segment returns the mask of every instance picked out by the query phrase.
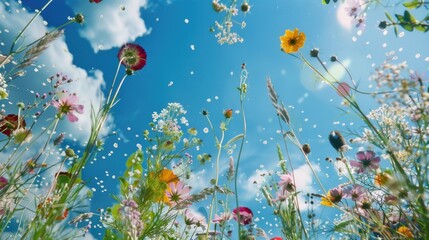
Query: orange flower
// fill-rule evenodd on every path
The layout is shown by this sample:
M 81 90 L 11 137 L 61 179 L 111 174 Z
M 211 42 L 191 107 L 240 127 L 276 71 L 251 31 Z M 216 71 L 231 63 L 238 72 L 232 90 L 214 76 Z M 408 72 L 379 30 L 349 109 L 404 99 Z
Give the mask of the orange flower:
M 296 27 L 294 31 L 288 30 L 285 31 L 285 35 L 281 36 L 280 38 L 281 44 L 281 48 L 284 52 L 288 53 L 292 53 L 296 52 L 301 48 L 303 47 L 306 39 L 306 37 L 304 33 L 299 31 Z
M 164 203 L 168 203 L 171 201 L 165 193 L 166 191 L 171 192 L 171 190 L 169 186 L 169 183 L 177 183 L 179 182 L 179 178 L 174 174 L 172 170 L 166 169 L 162 169 L 158 177 L 159 181 L 164 183 L 166 184 L 166 188 L 163 195 L 162 200 Z
M 391 177 L 389 173 L 387 172 L 379 172 L 381 173 L 377 173 L 374 178 L 374 183 L 375 185 L 380 187 L 386 185 L 386 184 Z
M 398 228 L 397 232 L 402 235 L 408 238 L 413 238 L 413 234 L 411 230 L 408 227 L 402 226 Z

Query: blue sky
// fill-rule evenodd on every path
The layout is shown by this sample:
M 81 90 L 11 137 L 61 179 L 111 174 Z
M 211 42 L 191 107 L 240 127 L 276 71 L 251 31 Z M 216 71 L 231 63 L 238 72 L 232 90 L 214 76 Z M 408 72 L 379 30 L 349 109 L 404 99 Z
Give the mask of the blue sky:
M 121 100 L 112 112 L 112 117 L 109 122 L 109 131 L 118 131 L 118 135 L 107 140 L 105 149 L 84 172 L 91 188 L 96 190 L 90 206 L 94 210 L 108 207 L 114 201 L 109 195 L 117 193 L 117 180 L 111 177 L 122 175 L 126 156 L 136 150 L 136 143 L 144 144 L 141 136 L 151 120 L 152 112 L 161 110 L 170 102 L 180 102 L 188 111 L 187 117 L 191 125 L 196 127 L 204 141 L 203 152 L 215 152 L 214 142 L 210 134 L 204 134 L 202 129 L 208 126 L 200 111 L 209 110 L 213 122 L 221 121 L 223 110 L 231 108 L 235 110 L 239 108 L 238 86 L 241 64 L 246 63 L 248 73 L 248 92 L 245 101 L 248 131 L 240 172 L 240 203 L 252 208 L 260 220 L 257 225 L 267 231 L 273 229 L 272 210 L 264 209 L 265 204 L 257 202 L 253 180 L 259 180 L 260 171 L 276 169 L 276 143 L 281 143 L 275 114 L 268 97 L 265 85 L 266 76 L 270 76 L 282 100 L 289 109 L 292 120 L 302 142 L 310 143 L 312 150 L 310 158 L 319 169 L 320 175 L 329 188 L 341 183 L 331 165 L 324 160 L 327 156 L 337 157 L 327 141 L 328 133 L 334 129 L 345 131 L 350 128 L 360 131 L 362 124 L 356 116 L 343 114 L 336 108 L 341 107 L 341 98 L 328 87 L 323 87 L 315 81 L 309 69 L 296 59 L 280 51 L 279 37 L 284 34 L 285 29 L 299 28 L 308 37 L 302 52 L 306 57 L 311 48 L 318 47 L 322 60 L 329 61 L 330 55 L 335 55 L 347 65 L 354 78 L 363 89 L 368 89 L 368 78 L 376 66 L 384 61 L 388 52 L 395 51 L 400 61 L 406 60 L 410 67 L 422 73 L 428 72 L 429 53 L 428 36 L 417 32 L 405 32 L 403 37 L 396 37 L 390 28 L 386 34 L 376 27 L 384 15 L 382 6 L 368 10 L 366 29 L 359 35 L 356 29 L 339 19 L 340 5 L 323 6 L 319 1 L 268 1 L 256 0 L 250 1 L 251 9 L 246 15 L 240 14 L 236 18 L 237 24 L 246 21 L 246 28 L 237 30 L 245 42 L 232 45 L 219 45 L 210 29 L 216 21 L 222 21 L 223 15 L 215 13 L 211 7 L 211 1 L 194 0 L 156 1 L 148 0 L 104 1 L 99 4 L 90 4 L 86 1 L 54 1 L 42 16 L 47 24 L 38 19 L 26 39 L 36 38 L 48 28 L 64 23 L 68 16 L 83 12 L 87 21 L 81 26 L 76 24 L 67 27 L 65 37 L 54 44 L 53 48 L 41 57 L 39 62 L 47 61 L 49 63 L 28 70 L 28 76 L 41 80 L 57 72 L 63 72 L 79 80 L 72 87 L 82 99 L 88 110 L 91 102 L 96 104 L 106 93 L 106 87 L 110 85 L 117 63 L 116 55 L 119 47 L 126 42 L 136 42 L 146 49 L 148 57 L 145 68 L 126 81 L 120 96 Z M 1 40 L 7 47 L 18 28 L 13 26 L 22 25 L 41 4 L 33 1 L 23 1 L 21 8 L 12 0 L 10 4 L 14 14 L 9 15 L 4 9 L 4 2 L 0 4 L 0 19 Z M 78 124 L 64 123 L 63 129 L 80 143 L 85 141 L 89 127 L 89 117 L 82 116 Z M 11 101 L 20 98 L 31 98 L 28 89 L 42 89 L 41 84 L 36 82 L 16 82 L 16 94 L 11 94 Z M 303 190 L 318 192 L 318 187 L 313 184 L 307 168 L 301 167 Z M 194 170 L 200 182 L 207 182 L 214 175 L 210 163 L 204 170 L 199 167 Z M 241 121 L 238 114 L 234 114 L 228 136 L 232 137 L 241 131 Z M 296 168 L 306 164 L 296 149 L 291 148 Z M 367 111 L 374 105 L 370 97 L 362 96 L 358 98 Z M 92 234 L 96 239 L 101 230 L 95 227 Z M 360 147 L 355 145 L 349 156 Z M 1 52 L 8 51 L 6 47 L 0 47 Z M 227 162 L 226 154 L 221 160 Z

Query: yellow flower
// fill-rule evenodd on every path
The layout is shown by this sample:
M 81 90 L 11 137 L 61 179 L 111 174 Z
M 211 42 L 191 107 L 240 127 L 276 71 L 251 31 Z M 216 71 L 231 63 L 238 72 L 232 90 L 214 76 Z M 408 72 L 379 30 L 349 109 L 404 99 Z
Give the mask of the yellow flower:
M 165 189 L 162 197 L 162 201 L 165 203 L 169 203 L 170 201 L 168 197 L 165 193 L 165 191 L 167 191 L 171 192 L 171 190 L 169 186 L 169 183 L 177 183 L 179 182 L 179 178 L 174 174 L 172 170 L 166 169 L 162 169 L 159 176 L 159 181 L 166 184 L 166 189 Z
M 413 238 L 413 234 L 411 230 L 408 227 L 402 226 L 398 228 L 397 232 L 402 235 L 408 238 Z
M 301 48 L 303 47 L 306 39 L 306 37 L 304 33 L 299 31 L 296 27 L 294 31 L 288 30 L 285 31 L 285 35 L 281 36 L 280 38 L 281 44 L 281 48 L 284 52 L 288 53 L 292 53 L 296 52 Z

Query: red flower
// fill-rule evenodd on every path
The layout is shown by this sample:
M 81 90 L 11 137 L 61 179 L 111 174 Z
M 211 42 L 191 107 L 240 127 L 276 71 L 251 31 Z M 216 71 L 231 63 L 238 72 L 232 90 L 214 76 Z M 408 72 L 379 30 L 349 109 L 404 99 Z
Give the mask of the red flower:
M 10 114 L 1 119 L 0 122 L 0 132 L 4 134 L 9 137 L 13 132 L 14 131 L 19 128 L 25 128 L 26 124 L 24 118 L 17 116 L 19 115 L 14 114 Z
M 140 46 L 136 44 L 128 43 L 124 45 L 123 45 L 119 51 L 117 56 L 122 65 L 134 71 L 142 69 L 146 64 L 146 61 L 147 55 L 144 49 Z
M 269 240 L 284 240 L 280 237 L 274 237 Z
M 240 216 L 240 224 L 245 225 L 251 224 L 253 216 L 252 210 L 246 207 L 239 207 L 233 210 L 233 218 L 237 221 L 238 221 L 238 217 L 237 214 L 241 215 Z
M 103 0 L 89 0 L 90 3 L 95 3 L 93 2 L 98 3 L 99 3 Z

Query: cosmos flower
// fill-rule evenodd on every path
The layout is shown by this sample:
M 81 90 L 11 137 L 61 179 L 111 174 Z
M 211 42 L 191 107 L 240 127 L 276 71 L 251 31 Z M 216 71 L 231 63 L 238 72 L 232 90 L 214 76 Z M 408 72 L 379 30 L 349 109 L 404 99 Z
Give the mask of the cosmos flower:
M 123 65 L 127 68 L 132 70 L 135 71 L 142 69 L 146 64 L 147 55 L 144 49 L 140 46 L 136 44 L 131 43 L 127 43 L 121 47 L 117 55 L 118 58 L 122 65 Z
M 68 96 L 62 97 L 61 99 L 52 101 L 52 105 L 57 108 L 59 117 L 61 117 L 65 114 L 70 122 L 74 122 L 78 121 L 78 117 L 74 114 L 77 113 L 82 114 L 84 106 L 79 104 L 78 103 L 78 98 L 75 94 L 71 94 Z
M 285 35 L 281 36 L 280 38 L 281 44 L 281 48 L 284 52 L 288 53 L 292 53 L 296 52 L 301 48 L 303 47 L 305 42 L 306 38 L 305 34 L 303 32 L 299 32 L 297 28 L 293 30 L 295 31 L 287 30 L 285 31 Z
M 232 214 L 228 212 L 223 212 L 220 216 L 216 214 L 215 215 L 213 219 L 212 220 L 213 223 L 216 223 L 222 225 L 226 222 L 227 222 L 232 218 Z
M 363 173 L 367 171 L 369 169 L 375 170 L 379 168 L 380 164 L 380 157 L 376 157 L 374 151 L 368 150 L 366 152 L 362 151 L 357 152 L 356 157 L 357 157 L 357 161 L 353 160 L 350 161 L 350 165 L 353 167 L 358 169 L 358 173 Z
M 169 200 L 173 207 L 177 204 L 182 202 L 190 197 L 190 192 L 191 188 L 190 187 L 185 185 L 183 182 L 180 181 L 176 183 L 170 182 L 166 191 L 166 196 Z
M 342 187 L 339 187 L 329 190 L 326 196 L 322 198 L 321 204 L 325 206 L 334 206 L 334 204 L 338 203 L 342 200 L 343 196 L 343 192 L 341 188 Z
M 353 185 L 353 187 L 346 188 L 344 191 L 344 197 L 347 198 L 351 198 L 354 202 L 360 201 L 366 196 L 366 192 L 364 188 L 362 186 L 358 185 Z
M 233 213 L 233 217 L 237 222 L 238 220 L 238 218 L 237 214 L 239 214 L 240 220 L 240 224 L 245 225 L 247 225 L 251 223 L 253 218 L 253 213 L 250 208 L 244 207 L 239 207 L 235 209 L 234 209 L 232 213 Z
M 278 183 L 279 187 L 282 188 L 283 188 L 288 191 L 293 191 L 295 187 L 293 181 L 293 177 L 289 174 L 282 174 L 280 177 L 281 180 Z
M 194 225 L 197 227 L 201 227 L 201 228 L 205 229 L 207 225 L 206 220 L 203 216 L 199 216 L 195 214 L 194 214 L 188 209 L 186 209 L 184 213 L 184 220 L 185 224 L 189 226 Z
M 348 0 L 347 3 L 347 7 L 346 5 L 345 10 L 350 17 L 357 17 L 360 13 L 361 9 L 361 5 L 360 0 Z
M 24 128 L 26 127 L 26 123 L 23 117 L 15 114 L 9 114 L 0 120 L 0 132 L 9 137 L 12 135 L 13 131 L 17 130 L 19 128 Z

